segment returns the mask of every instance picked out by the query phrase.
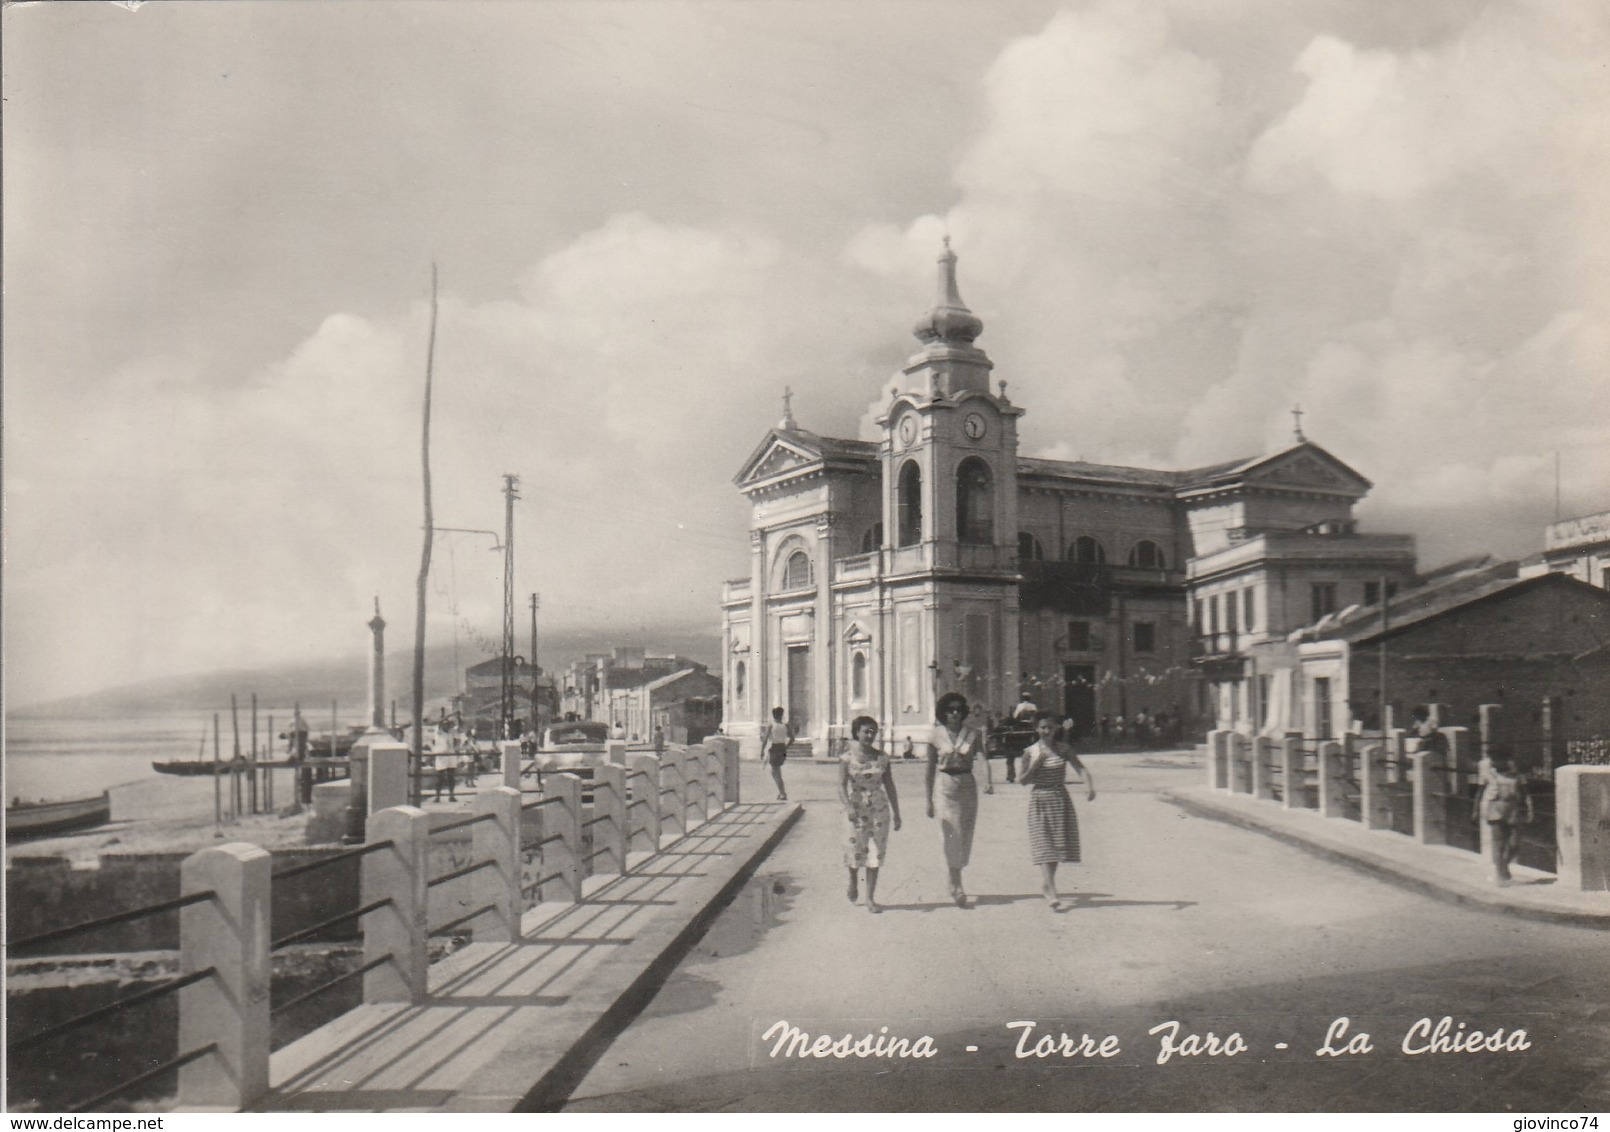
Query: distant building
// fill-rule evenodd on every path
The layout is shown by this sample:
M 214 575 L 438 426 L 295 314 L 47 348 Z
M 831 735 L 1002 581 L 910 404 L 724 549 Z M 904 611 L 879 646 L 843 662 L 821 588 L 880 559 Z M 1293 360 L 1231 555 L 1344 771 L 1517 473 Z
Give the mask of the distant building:
M 1610 592 L 1557 572 L 1518 578 L 1515 563 L 1502 563 L 1430 581 L 1381 606 L 1350 609 L 1300 632 L 1289 645 L 1295 663 L 1288 671 L 1284 719 L 1273 719 L 1274 730 L 1295 729 L 1314 737 L 1332 737 L 1350 728 L 1368 727 L 1378 718 L 1384 669 L 1387 702 L 1396 724 L 1404 726 L 1414 705 L 1438 703 L 1451 709 L 1442 722 L 1475 727 L 1482 704 L 1502 706 L 1506 730 L 1528 762 L 1538 763 L 1545 718 L 1556 745 L 1610 736 Z
M 1553 523 L 1545 529 L 1543 554 L 1539 557 L 1523 565 L 1522 574 L 1526 576 L 1541 572 L 1563 573 L 1604 589 L 1610 589 L 1610 510 Z
M 801 428 L 787 403 L 782 420 L 763 438 L 734 480 L 752 507 L 749 575 L 728 582 L 722 593 L 726 731 L 753 741 L 774 707 L 782 707 L 802 738 L 826 748 L 845 736 L 850 719 L 866 713 L 896 742 L 932 728 L 937 697 L 952 689 L 968 696 L 978 714 L 1007 712 L 1024 691 L 1041 707 L 1070 715 L 1084 732 L 1104 717 L 1169 714 L 1188 731 L 1255 710 L 1255 677 L 1244 650 L 1248 641 L 1284 633 L 1327 611 L 1366 600 L 1370 585 L 1401 585 L 1415 573 L 1412 538 L 1357 534 L 1351 510 L 1371 485 L 1357 473 L 1300 434 L 1285 451 L 1197 469 L 1168 471 L 1019 456 L 1016 423 L 1025 411 L 989 385 L 993 363 L 974 343 L 984 326 L 958 296 L 954 256 L 947 247 L 939 262 L 937 302 L 914 328 L 920 345 L 896 380 L 873 441 L 825 437 Z
M 639 647 L 620 647 L 607 654 L 591 654 L 566 668 L 559 710 L 578 719 L 620 725 L 630 740 L 651 741 L 655 725 L 663 729 L 668 742 L 696 742 L 713 733 L 720 725 L 721 680 L 706 665 L 683 656 L 652 656 Z
M 537 688 L 538 727 L 555 716 L 558 708 L 558 697 L 554 677 L 530 666 L 523 657 L 506 658 L 494 657 L 471 666 L 465 670 L 465 689 L 458 708 L 467 724 L 473 726 L 479 738 L 495 738 L 499 726 L 504 670 L 510 671 L 514 697 L 513 712 L 516 720 L 529 724 L 531 718 L 533 681 Z

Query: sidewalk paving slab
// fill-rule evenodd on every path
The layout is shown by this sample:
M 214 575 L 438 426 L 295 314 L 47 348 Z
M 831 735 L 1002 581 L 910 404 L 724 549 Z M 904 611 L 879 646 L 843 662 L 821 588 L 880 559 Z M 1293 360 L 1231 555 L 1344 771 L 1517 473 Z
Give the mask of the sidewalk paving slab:
M 735 804 L 652 855 L 635 855 L 631 873 L 587 878 L 583 903 L 544 902 L 524 914 L 522 941 L 472 943 L 431 965 L 429 1002 L 365 1004 L 271 1055 L 271 1092 L 257 1107 L 269 1111 L 539 1111 L 557 1108 L 613 1038 L 625 1028 L 801 813 L 797 803 Z
M 1423 845 L 1403 833 L 1365 829 L 1357 822 L 1323 817 L 1315 810 L 1286 810 L 1278 804 L 1203 786 L 1162 790 L 1159 797 L 1189 812 L 1255 831 L 1450 902 L 1533 919 L 1610 929 L 1610 892 L 1579 892 L 1559 884 L 1553 874 L 1517 865 L 1512 866 L 1513 885 L 1500 888 L 1489 879 L 1487 862 L 1478 854 L 1446 845 Z

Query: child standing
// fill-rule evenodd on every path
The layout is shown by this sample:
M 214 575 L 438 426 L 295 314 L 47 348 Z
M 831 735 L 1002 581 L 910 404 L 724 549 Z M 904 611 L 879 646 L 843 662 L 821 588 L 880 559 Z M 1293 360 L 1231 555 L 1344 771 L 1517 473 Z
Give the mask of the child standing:
M 1533 807 L 1524 776 L 1518 769 L 1512 754 L 1502 753 L 1495 755 L 1483 780 L 1474 804 L 1476 821 L 1486 823 L 1489 831 L 1495 884 L 1507 887 L 1512 881 L 1510 866 L 1518 852 L 1521 827 L 1533 821 Z

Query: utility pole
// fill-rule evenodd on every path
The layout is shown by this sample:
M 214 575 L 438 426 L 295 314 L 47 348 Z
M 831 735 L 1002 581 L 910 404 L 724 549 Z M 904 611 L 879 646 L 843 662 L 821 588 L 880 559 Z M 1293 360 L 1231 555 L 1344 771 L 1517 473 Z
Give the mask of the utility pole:
M 500 738 L 507 739 L 511 737 L 514 703 L 514 583 L 513 579 L 514 549 L 514 502 L 518 497 L 518 476 L 511 474 L 504 474 L 505 509 L 503 611 L 503 628 L 500 693 Z
M 416 588 L 416 609 L 412 688 L 412 720 L 413 742 L 410 757 L 410 804 L 417 806 L 422 802 L 421 768 L 424 745 L 424 681 L 426 630 L 426 598 L 434 535 L 430 458 L 430 428 L 434 354 L 438 309 L 438 282 L 437 267 L 433 262 L 431 278 L 431 305 L 423 400 L 421 446 L 424 536 Z
M 540 594 L 532 593 L 529 598 L 530 616 L 530 661 L 532 672 L 531 709 L 531 729 L 535 732 L 539 730 L 539 710 L 541 670 L 539 661 L 537 612 L 540 605 Z
M 1379 704 L 1379 730 L 1384 740 L 1387 733 L 1388 692 L 1387 683 L 1387 673 L 1388 657 L 1386 636 L 1389 625 L 1389 607 L 1388 578 L 1383 575 L 1379 579 L 1381 607 L 1381 634 L 1378 656 Z

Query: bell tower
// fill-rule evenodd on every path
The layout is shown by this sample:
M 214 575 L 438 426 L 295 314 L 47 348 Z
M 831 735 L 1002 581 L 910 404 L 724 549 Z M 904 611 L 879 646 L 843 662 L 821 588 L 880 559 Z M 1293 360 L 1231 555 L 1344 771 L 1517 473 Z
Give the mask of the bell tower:
M 984 324 L 960 298 L 955 257 L 947 238 L 939 259 L 936 302 L 913 326 L 920 345 L 903 368 L 888 409 L 881 418 L 885 544 L 896 607 L 897 702 L 903 724 L 931 718 L 933 701 L 945 691 L 960 691 L 983 710 L 1008 706 L 1017 697 L 1017 419 L 1023 412 L 988 386 L 993 363 L 975 344 Z

